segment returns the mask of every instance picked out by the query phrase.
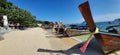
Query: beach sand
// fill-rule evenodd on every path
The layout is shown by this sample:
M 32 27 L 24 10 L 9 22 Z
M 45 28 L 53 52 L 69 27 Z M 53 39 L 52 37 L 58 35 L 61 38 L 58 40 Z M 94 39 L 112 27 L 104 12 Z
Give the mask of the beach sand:
M 41 28 L 31 28 L 26 30 L 20 31 L 22 30 L 17 30 L 7 33 L 2 36 L 4 39 L 5 40 L 1 40 L 0 43 L 0 55 L 102 55 L 104 54 L 98 51 L 93 48 L 91 47 L 93 46 L 88 46 L 87 51 L 83 54 L 81 53 L 79 49 L 81 46 L 81 42 L 78 42 L 70 38 L 66 37 L 61 37 L 63 38 L 56 36 L 58 35 L 53 35 L 53 34 Z
M 45 38 L 45 31 L 42 29 L 38 28 L 34 28 L 32 29 L 28 29 L 23 31 L 17 30 L 13 31 L 2 36 L 3 38 L 4 36 L 4 40 L 0 41 L 0 55 L 50 55 L 50 53 L 46 53 L 40 52 L 42 53 L 37 52 L 38 47 L 39 48 L 50 49 L 51 48 L 49 42 L 50 41 Z

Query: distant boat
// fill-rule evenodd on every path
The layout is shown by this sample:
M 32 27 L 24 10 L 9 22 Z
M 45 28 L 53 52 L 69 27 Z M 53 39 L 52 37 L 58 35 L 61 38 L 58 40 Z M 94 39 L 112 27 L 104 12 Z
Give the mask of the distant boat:
M 109 53 L 116 50 L 120 50 L 120 34 L 117 34 L 105 32 L 100 32 L 94 35 L 96 39 L 105 53 Z M 80 5 L 79 4 L 79 8 L 87 24 L 87 26 L 88 26 L 90 31 L 93 32 L 94 32 L 97 26 L 96 26 L 92 17 L 92 16 L 89 5 L 88 1 L 84 3 Z
M 70 28 L 73 29 L 78 29 L 78 25 L 74 24 L 72 24 L 68 26 L 72 27 Z

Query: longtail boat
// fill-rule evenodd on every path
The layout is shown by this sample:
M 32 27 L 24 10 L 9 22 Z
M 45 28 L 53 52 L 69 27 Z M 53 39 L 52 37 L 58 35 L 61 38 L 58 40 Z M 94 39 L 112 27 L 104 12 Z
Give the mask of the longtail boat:
M 101 47 L 105 54 L 106 53 L 110 53 L 112 51 L 120 50 L 120 34 L 111 33 L 107 32 L 103 32 L 99 31 L 101 32 L 94 34 L 95 37 L 97 41 Z M 94 32 L 97 26 L 96 25 L 92 17 L 91 11 L 90 8 L 88 1 L 86 2 L 85 2 L 79 5 L 79 9 L 86 22 L 88 27 L 89 27 L 90 32 Z
M 70 36 L 77 36 L 90 33 L 90 32 L 87 27 L 88 26 L 78 26 L 74 24 L 69 25 L 72 27 L 66 30 L 66 31 L 69 37 Z
M 87 30 L 80 30 L 67 28 L 63 25 L 61 25 L 63 29 L 65 32 L 62 32 L 58 34 L 64 34 L 62 35 L 67 37 L 70 36 L 68 37 L 73 36 L 77 36 L 90 33 L 90 31 L 86 29 Z
M 86 34 L 90 33 L 90 31 L 88 30 L 81 30 L 71 29 L 67 29 L 66 32 L 68 35 L 69 36 L 76 36 Z

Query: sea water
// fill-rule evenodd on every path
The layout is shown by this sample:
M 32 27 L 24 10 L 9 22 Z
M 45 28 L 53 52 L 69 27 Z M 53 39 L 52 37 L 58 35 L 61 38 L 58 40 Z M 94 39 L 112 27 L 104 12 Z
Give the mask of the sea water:
M 95 22 L 96 26 L 101 30 L 99 31 L 108 32 L 108 30 L 107 28 L 111 26 L 114 26 L 108 29 L 111 30 L 113 29 L 113 28 L 117 30 L 118 31 L 120 31 L 120 18 L 118 19 L 113 20 L 115 21 L 111 21 L 99 22 Z M 76 24 L 74 25 L 80 26 L 84 26 L 88 25 L 84 22 L 85 23 Z M 69 27 L 70 24 L 66 24 L 68 25 L 64 25 L 68 28 L 70 28 L 70 25 Z
M 96 22 L 97 27 L 102 31 L 108 32 L 106 31 L 108 31 L 107 28 L 111 26 L 114 26 L 110 28 L 108 29 L 113 29 L 113 28 L 119 31 L 120 31 L 120 26 L 119 22 L 113 23 L 115 22 Z

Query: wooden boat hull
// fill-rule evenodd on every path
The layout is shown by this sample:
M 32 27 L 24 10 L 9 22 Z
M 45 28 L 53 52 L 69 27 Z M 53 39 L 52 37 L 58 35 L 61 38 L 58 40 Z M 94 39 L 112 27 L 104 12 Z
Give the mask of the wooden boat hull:
M 67 36 L 75 36 L 83 34 L 86 34 L 91 33 L 87 30 L 77 30 L 73 29 L 69 29 L 65 32 L 69 35 Z
M 116 34 L 110 33 L 101 32 L 99 33 L 94 35 L 97 41 L 105 53 L 108 53 L 112 51 L 119 50 L 120 48 L 120 34 Z M 79 9 L 85 20 L 87 24 L 87 26 L 88 26 L 90 31 L 93 32 L 94 32 L 97 26 L 96 25 L 94 22 L 91 12 L 90 7 L 88 1 L 84 3 L 80 5 L 79 4 Z
M 111 35 L 107 34 L 103 33 L 105 34 L 101 33 L 97 33 L 99 34 L 95 34 L 95 37 L 98 42 L 105 53 L 108 53 L 112 51 L 119 50 L 120 50 L 120 36 L 118 35 L 114 36 L 116 35 Z

